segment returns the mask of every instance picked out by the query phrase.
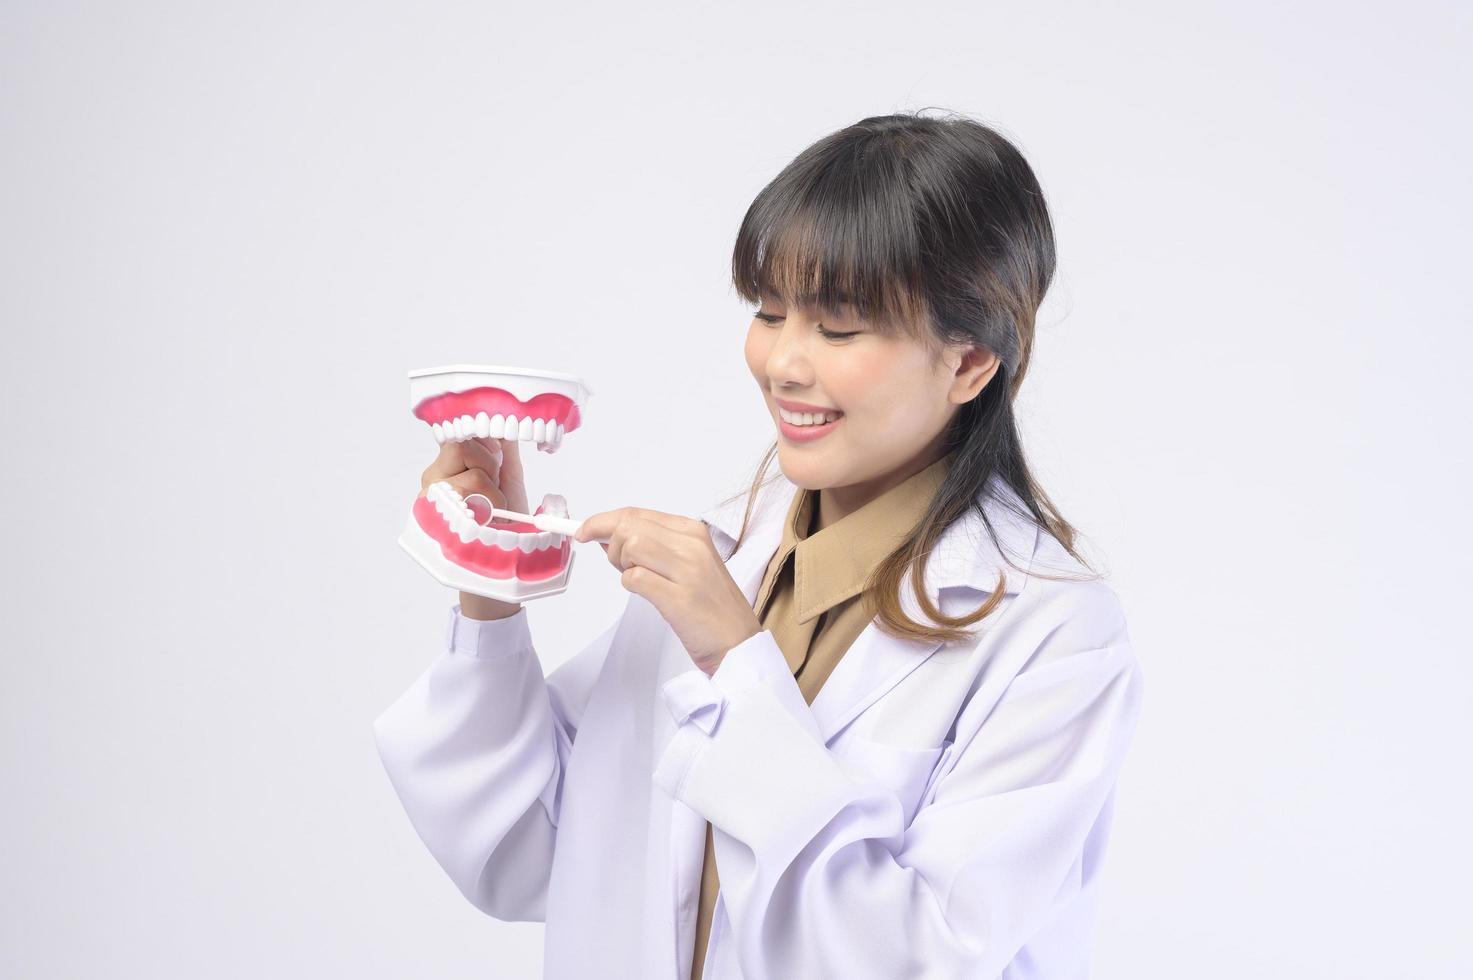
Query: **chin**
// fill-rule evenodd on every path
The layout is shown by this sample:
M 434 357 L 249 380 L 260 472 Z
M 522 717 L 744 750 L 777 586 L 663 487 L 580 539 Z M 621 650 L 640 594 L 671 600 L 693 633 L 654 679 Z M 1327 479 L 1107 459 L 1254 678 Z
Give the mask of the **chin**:
M 829 488 L 840 484 L 821 462 L 811 459 L 804 459 L 802 452 L 796 452 L 786 446 L 780 445 L 778 452 L 778 462 L 784 476 L 787 480 L 800 488 L 815 491 Z

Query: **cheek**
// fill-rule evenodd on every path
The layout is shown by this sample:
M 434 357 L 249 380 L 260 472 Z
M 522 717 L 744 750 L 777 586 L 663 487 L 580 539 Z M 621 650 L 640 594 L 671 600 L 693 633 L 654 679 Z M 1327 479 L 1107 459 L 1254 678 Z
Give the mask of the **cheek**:
M 824 387 L 841 407 L 876 423 L 902 426 L 919 422 L 918 414 L 931 397 L 930 376 L 922 363 L 909 355 L 909 351 L 886 345 L 875 345 L 862 352 L 854 350 L 852 358 L 836 358 Z
M 822 382 L 825 391 L 845 410 L 881 418 L 892 410 L 897 392 L 896 384 L 899 374 L 888 351 L 876 346 L 863 351 L 853 350 L 838 352 L 841 356 L 830 357 Z

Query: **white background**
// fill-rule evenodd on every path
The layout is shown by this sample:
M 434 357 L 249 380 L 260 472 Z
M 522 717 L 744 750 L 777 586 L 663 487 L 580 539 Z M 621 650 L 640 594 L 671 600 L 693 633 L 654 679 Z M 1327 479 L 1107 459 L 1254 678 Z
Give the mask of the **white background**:
M 542 926 L 491 921 L 464 901 L 416 838 L 375 755 L 370 723 L 438 653 L 452 600 L 394 542 L 436 444 L 408 412 L 406 370 L 468 360 L 580 373 L 595 390 L 585 425 L 556 456 L 529 457 L 531 493 L 564 492 L 575 515 L 631 504 L 693 515 L 743 485 L 774 435 L 740 351 L 750 312 L 729 286 L 730 247 L 749 201 L 805 145 L 864 116 L 930 107 L 973 115 L 1017 141 L 1041 179 L 1058 227 L 1060 264 L 1019 408 L 1030 460 L 1124 601 L 1147 681 L 1144 717 L 1125 769 L 1101 902 L 1095 977 L 1466 977 L 1470 707 L 1468 474 L 1470 12 L 1450 3 L 864 4 L 0 4 L 0 391 L 4 431 L 0 854 L 0 973 L 8 977 L 531 977 L 540 970 Z M 568 593 L 528 606 L 547 670 L 602 630 L 626 599 L 600 549 L 586 550 Z

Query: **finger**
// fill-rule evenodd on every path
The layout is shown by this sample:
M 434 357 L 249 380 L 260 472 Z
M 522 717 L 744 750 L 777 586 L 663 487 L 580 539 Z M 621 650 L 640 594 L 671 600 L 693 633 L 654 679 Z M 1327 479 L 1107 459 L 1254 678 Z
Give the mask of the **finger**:
M 682 581 L 686 579 L 688 566 L 683 548 L 684 539 L 672 529 L 648 520 L 636 519 L 621 526 L 622 533 L 617 533 L 610 545 L 609 557 L 616 567 L 625 570 L 635 567 L 642 567 L 670 581 Z
M 463 442 L 462 454 L 467 467 L 476 466 L 486 471 L 494 482 L 501 485 L 504 462 L 499 446 L 492 447 L 475 438 Z
M 492 501 L 494 507 L 506 509 L 506 497 L 497 485 L 484 470 L 477 468 L 470 468 L 450 478 L 447 482 L 464 498 L 476 493 L 482 494 Z
M 676 531 L 693 532 L 699 522 L 691 518 L 683 516 L 645 508 L 626 508 L 633 517 L 655 523 Z
M 447 480 L 473 466 L 479 466 L 490 474 L 493 480 L 497 479 L 500 464 L 497 454 L 472 440 L 457 443 L 448 441 L 442 445 L 436 458 L 422 474 L 422 488 L 441 480 Z
M 500 459 L 504 453 L 502 440 L 490 437 L 474 437 L 465 441 L 466 446 L 473 445 L 484 449 L 494 458 Z
M 522 458 L 521 460 L 519 442 L 514 439 L 491 440 L 488 436 L 488 441 L 497 443 L 500 448 L 501 464 L 501 474 L 498 479 L 518 485 L 525 486 L 525 479 Z
M 622 539 L 627 527 L 626 518 L 627 508 L 621 508 L 615 511 L 605 512 L 595 515 L 596 519 L 591 530 L 587 519 L 580 527 L 576 536 L 583 540 L 600 539 L 607 558 L 614 567 L 622 571 L 627 567 L 621 561 Z
M 428 467 L 421 473 L 422 488 L 426 488 L 432 483 L 447 479 L 466 469 L 457 446 L 449 442 L 440 445 L 438 454 Z
M 598 512 L 583 518 L 579 528 L 573 537 L 576 541 L 585 542 L 601 538 L 606 551 L 608 547 L 608 539 L 613 535 L 626 514 L 633 508 L 618 508 L 613 510 Z
M 699 519 L 656 511 L 651 511 L 649 519 L 685 537 L 709 542 L 710 538 L 705 525 Z
M 582 542 L 597 538 L 606 538 L 610 536 L 620 521 L 626 517 L 647 519 L 672 529 L 694 534 L 706 534 L 701 521 L 649 509 L 630 507 L 624 507 L 591 515 L 584 520 L 574 540 Z
M 654 521 L 629 515 L 629 509 L 624 509 L 624 513 L 607 536 L 606 555 L 613 566 L 622 571 L 636 565 L 642 565 L 668 578 L 684 578 L 688 562 L 683 559 L 689 543 L 681 533 Z
M 620 580 L 622 586 L 632 593 L 637 594 L 647 599 L 663 615 L 676 589 L 676 585 L 657 573 L 643 566 L 635 565 L 622 572 Z

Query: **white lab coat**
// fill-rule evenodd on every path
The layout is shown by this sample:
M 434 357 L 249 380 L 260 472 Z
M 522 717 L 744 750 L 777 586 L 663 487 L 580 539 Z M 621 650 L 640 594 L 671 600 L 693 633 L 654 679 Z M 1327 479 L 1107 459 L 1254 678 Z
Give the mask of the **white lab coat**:
M 711 677 L 697 668 L 654 606 L 632 593 L 620 618 L 547 678 L 535 652 L 525 612 L 483 624 L 451 612 L 444 651 L 373 724 L 378 752 L 411 823 L 435 859 L 471 903 L 499 920 L 546 922 L 544 970 L 552 980 L 687 980 L 691 965 L 705 826 L 711 820 L 721 885 L 704 967 L 705 980 L 1084 977 L 1116 780 L 1140 711 L 1142 680 L 1118 597 L 1101 581 L 1050 581 L 1007 568 L 1006 596 L 977 639 L 944 645 L 896 639 L 870 623 L 808 706 L 768 630 L 734 647 Z M 978 517 L 970 515 L 949 529 L 931 556 L 926 586 L 945 613 L 972 611 L 992 591 L 1001 561 Z M 796 487 L 779 474 L 763 491 L 743 546 L 726 561 L 734 580 L 753 602 Z M 1052 575 L 1085 573 L 1049 535 L 989 504 L 989 516 L 1016 564 Z M 722 555 L 729 551 L 741 522 L 743 499 L 702 514 Z M 907 580 L 902 602 L 913 618 L 921 615 Z

